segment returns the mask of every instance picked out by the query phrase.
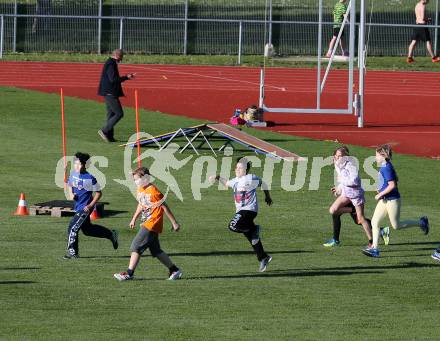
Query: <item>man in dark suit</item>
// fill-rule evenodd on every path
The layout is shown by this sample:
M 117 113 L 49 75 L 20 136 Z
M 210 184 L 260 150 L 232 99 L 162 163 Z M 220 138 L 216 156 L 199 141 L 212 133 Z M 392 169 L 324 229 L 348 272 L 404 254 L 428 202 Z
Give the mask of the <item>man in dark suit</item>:
M 123 59 L 123 52 L 120 48 L 112 52 L 112 56 L 105 62 L 102 72 L 99 86 L 98 95 L 103 96 L 105 101 L 107 112 L 107 119 L 104 127 L 97 132 L 103 140 L 107 142 L 115 142 L 114 135 L 114 127 L 123 116 L 123 110 L 119 98 L 120 97 L 124 96 L 122 88 L 122 83 L 127 80 L 134 78 L 135 74 L 131 73 L 121 77 L 118 70 L 118 65 Z

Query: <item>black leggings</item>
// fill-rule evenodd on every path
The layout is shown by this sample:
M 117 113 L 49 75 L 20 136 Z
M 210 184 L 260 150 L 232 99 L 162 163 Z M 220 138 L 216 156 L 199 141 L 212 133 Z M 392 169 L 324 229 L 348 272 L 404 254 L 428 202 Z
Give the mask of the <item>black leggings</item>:
M 230 222 L 228 226 L 229 230 L 233 232 L 245 234 L 244 235 L 247 239 L 251 245 L 259 261 L 263 260 L 268 256 L 264 249 L 260 239 L 258 237 L 258 242 L 254 244 L 251 240 L 254 240 L 257 233 L 257 227 L 254 222 L 255 217 L 257 216 L 257 212 L 251 211 L 243 210 L 236 213 Z

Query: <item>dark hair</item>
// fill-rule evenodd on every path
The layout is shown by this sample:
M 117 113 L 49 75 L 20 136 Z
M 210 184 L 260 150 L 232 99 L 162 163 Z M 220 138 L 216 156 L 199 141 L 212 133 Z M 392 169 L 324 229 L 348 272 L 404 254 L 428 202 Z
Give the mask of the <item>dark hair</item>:
M 337 155 L 335 154 L 339 151 L 343 154 L 345 155 L 343 156 L 349 156 L 349 150 L 347 146 L 344 145 L 339 147 L 334 151 L 333 155 Z
M 149 169 L 145 167 L 140 167 L 135 170 L 134 170 L 132 174 L 134 175 L 132 176 L 136 175 L 142 178 L 143 177 L 146 175 L 150 175 Z
M 247 175 L 251 167 L 251 162 L 246 159 L 247 158 L 243 157 L 239 158 L 241 157 L 237 158 L 237 163 L 236 161 L 237 165 L 239 163 L 246 164 L 246 173 Z
M 78 152 L 75 154 L 75 158 L 79 160 L 82 165 L 85 166 L 87 162 L 90 158 L 90 155 L 86 153 Z
M 390 161 L 392 158 L 392 149 L 390 145 L 386 144 L 379 146 L 376 148 L 376 152 L 378 153 L 386 159 L 386 161 Z

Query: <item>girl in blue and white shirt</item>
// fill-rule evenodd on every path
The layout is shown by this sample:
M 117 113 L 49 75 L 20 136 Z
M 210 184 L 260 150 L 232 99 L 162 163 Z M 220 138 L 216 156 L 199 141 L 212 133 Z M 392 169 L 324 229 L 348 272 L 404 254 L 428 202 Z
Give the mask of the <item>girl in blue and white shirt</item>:
M 395 230 L 413 227 L 420 227 L 425 235 L 429 233 L 429 224 L 428 217 L 424 216 L 416 220 L 407 220 L 403 221 L 400 219 L 401 201 L 400 194 L 398 188 L 398 178 L 395 170 L 391 162 L 392 156 L 392 151 L 390 145 L 381 145 L 376 150 L 376 162 L 380 165 L 379 174 L 379 181 L 378 194 L 374 197 L 378 202 L 372 220 L 373 244 L 371 248 L 363 249 L 364 254 L 371 257 L 379 257 L 378 242 L 380 234 L 379 227 L 380 222 L 388 215 L 391 225 Z

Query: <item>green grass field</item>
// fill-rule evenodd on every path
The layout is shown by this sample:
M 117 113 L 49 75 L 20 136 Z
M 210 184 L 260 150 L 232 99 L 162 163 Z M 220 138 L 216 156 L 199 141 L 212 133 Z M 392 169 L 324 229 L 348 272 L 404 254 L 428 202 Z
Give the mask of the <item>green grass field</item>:
M 66 229 L 70 218 L 32 217 L 15 217 L 11 213 L 15 210 L 20 192 L 26 193 L 29 204 L 63 198 L 63 191 L 54 185 L 55 167 L 61 155 L 59 96 L 11 88 L 0 88 L 0 106 L 2 117 L 0 128 L 1 153 L 0 222 L 0 340 L 117 340 L 122 339 L 162 340 L 436 340 L 440 332 L 437 319 L 439 311 L 438 265 L 429 256 L 440 241 L 438 209 L 439 161 L 396 154 L 394 163 L 399 173 L 401 193 L 404 201 L 402 217 L 430 216 L 432 231 L 426 238 L 419 230 L 393 231 L 390 245 L 384 248 L 380 259 L 369 259 L 359 252 L 366 243 L 362 231 L 347 217 L 343 218 L 342 246 L 331 251 L 320 246 L 332 234 L 328 208 L 332 200 L 329 190 L 333 177 L 332 167 L 324 167 L 319 190 L 309 190 L 310 167 L 303 190 L 288 193 L 280 188 L 281 165 L 276 165 L 272 193 L 274 205 L 269 208 L 260 199 L 261 209 L 257 220 L 263 227 L 263 242 L 273 261 L 265 274 L 257 273 L 258 264 L 245 239 L 228 231 L 226 226 L 234 211 L 232 194 L 212 187 L 202 190 L 202 201 L 193 200 L 190 185 L 193 162 L 173 174 L 179 182 L 185 200 L 181 202 L 171 195 L 168 202 L 182 226 L 182 232 L 171 234 L 169 221 L 161 238 L 162 246 L 184 272 L 184 278 L 176 282 L 165 281 L 167 270 L 147 254 L 142 258 L 135 281 L 120 283 L 112 278 L 112 273 L 127 269 L 130 242 L 136 233 L 127 228 L 136 203 L 127 189 L 112 179 L 123 179 L 123 149 L 113 144 L 104 144 L 96 134 L 105 115 L 103 104 L 66 97 L 68 154 L 79 150 L 108 158 L 108 168 L 100 168 L 108 182 L 102 196 L 111 215 L 99 220 L 100 224 L 120 230 L 120 248 L 114 252 L 109 241 L 80 236 L 80 260 L 66 261 L 61 259 L 65 251 Z M 255 130 L 250 133 L 307 157 L 329 156 L 337 144 Z M 141 111 L 141 129 L 153 134 L 199 123 L 194 120 L 153 112 Z M 133 110 L 126 107 L 126 115 L 117 127 L 117 137 L 124 140 L 135 128 Z M 372 154 L 372 149 L 352 146 L 352 153 L 362 160 Z M 374 193 L 368 192 L 366 213 L 371 217 L 374 206 Z M 261 169 L 255 168 L 254 173 L 261 175 Z

